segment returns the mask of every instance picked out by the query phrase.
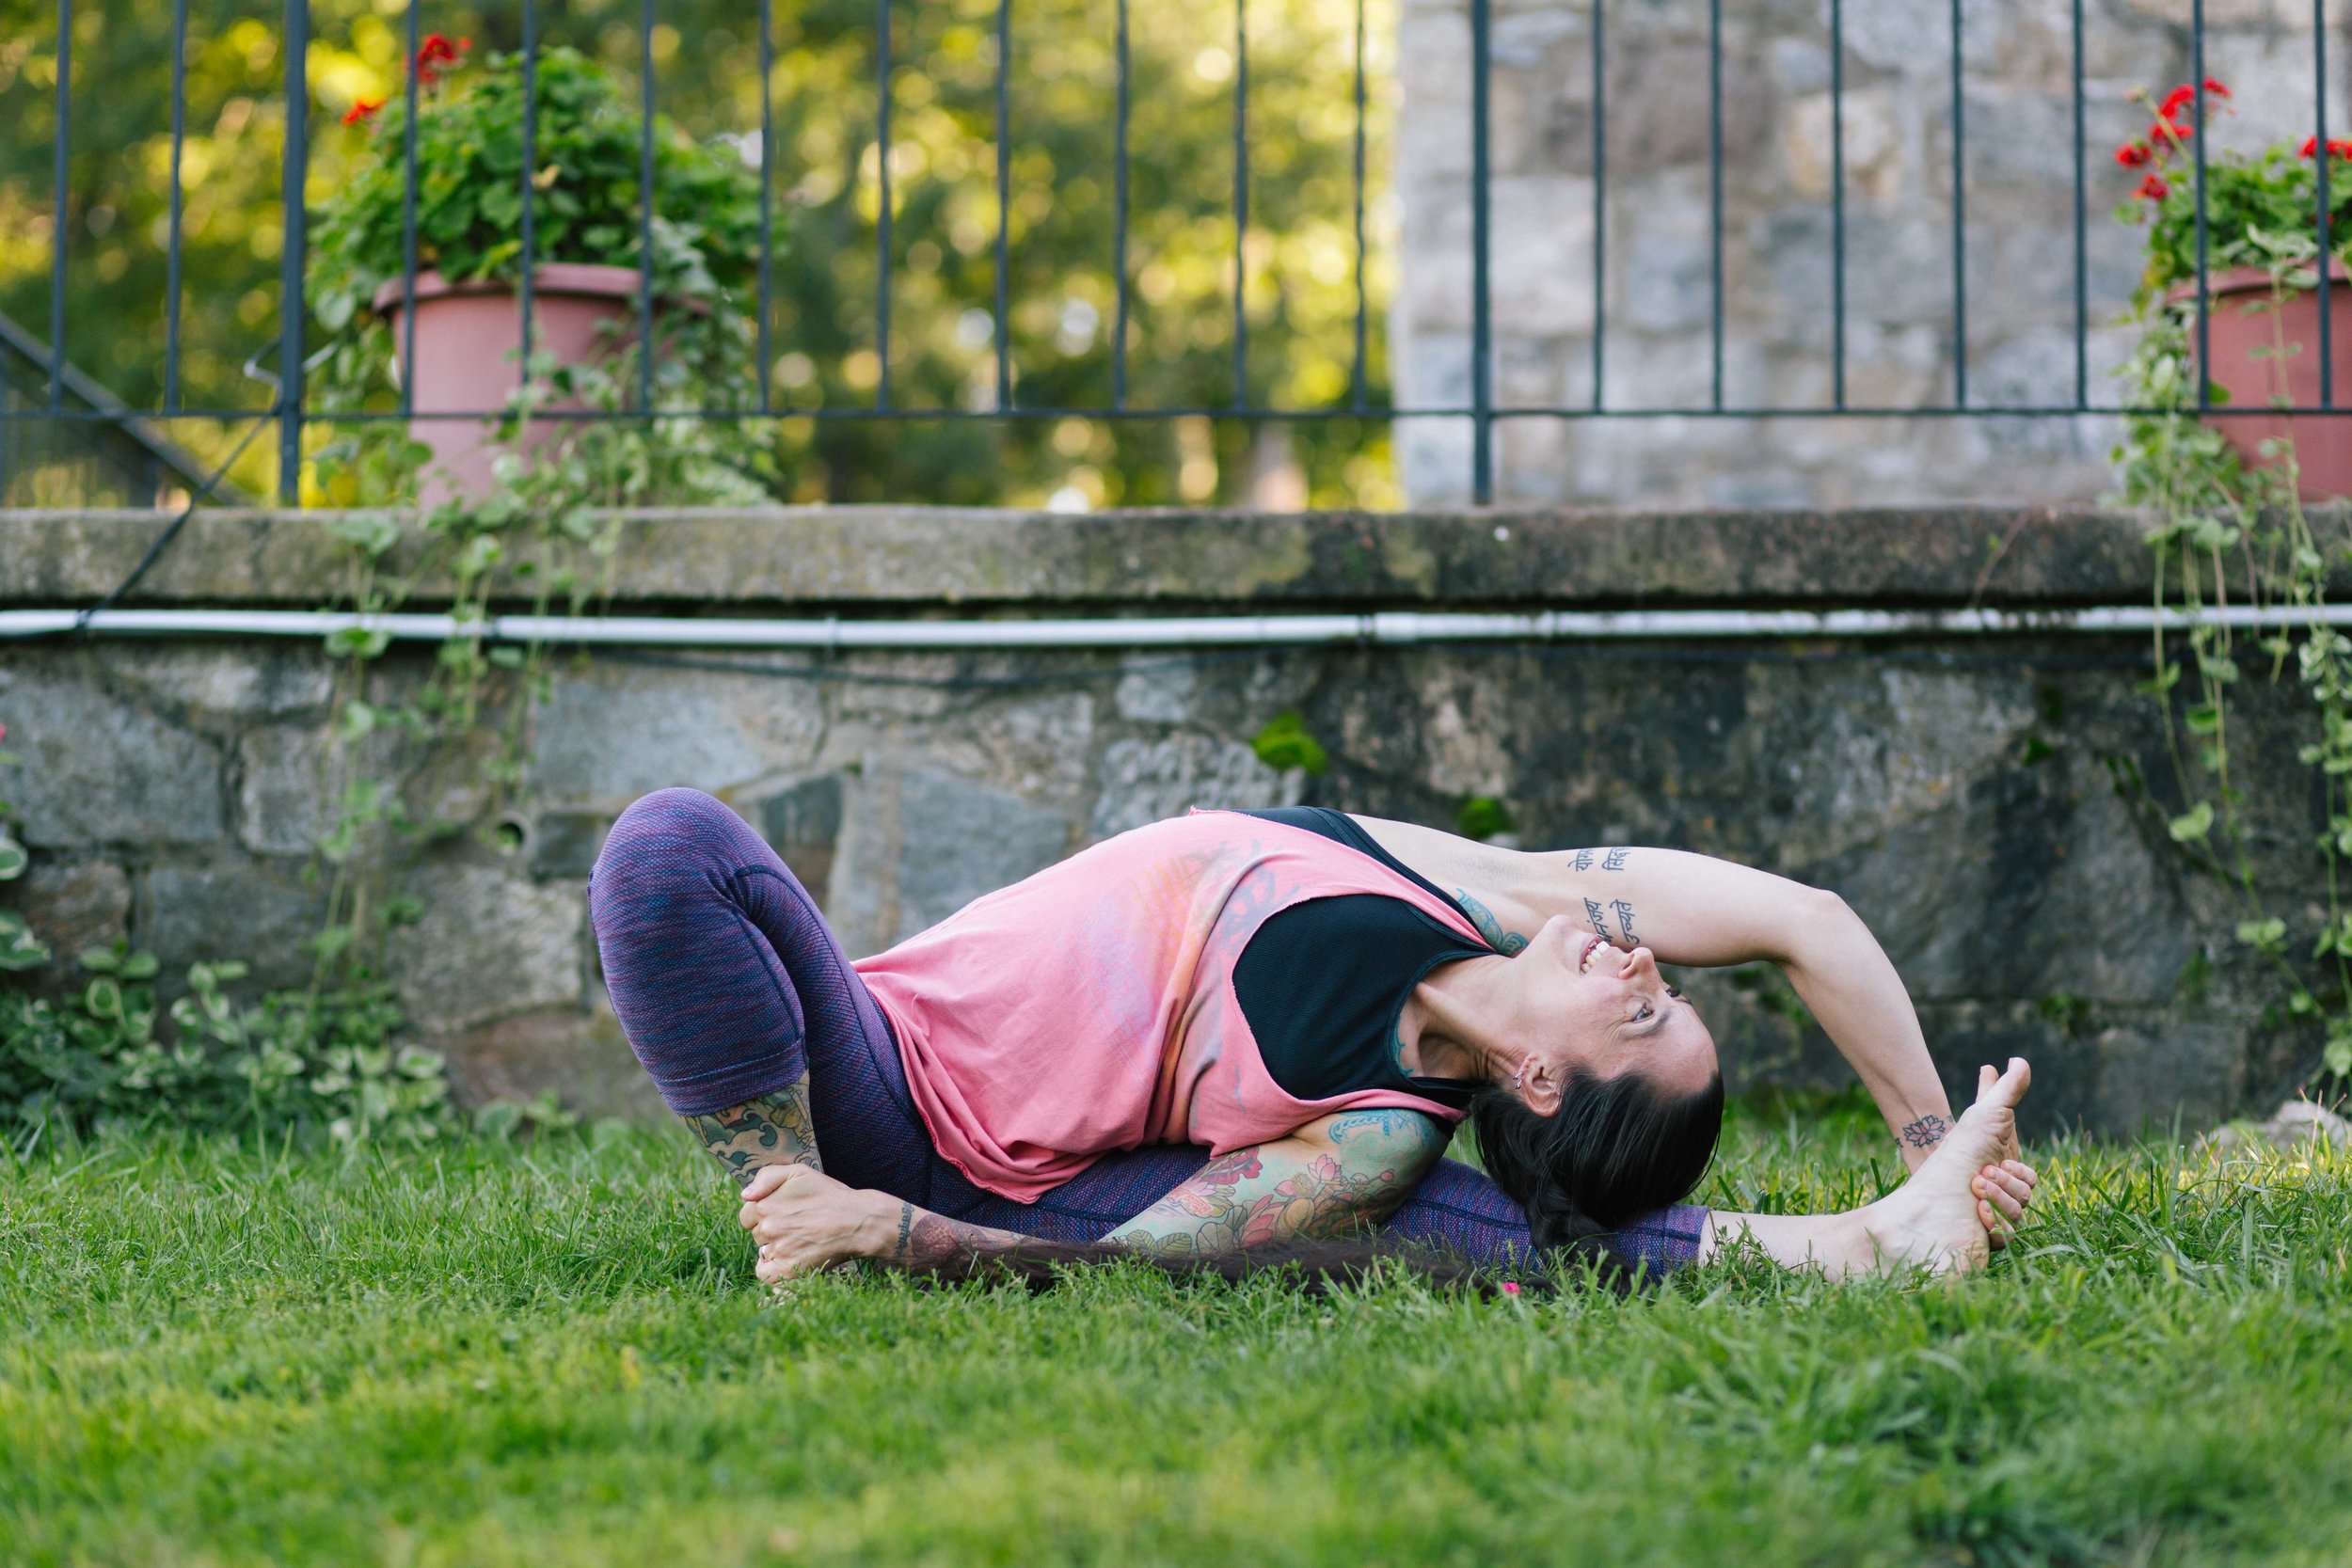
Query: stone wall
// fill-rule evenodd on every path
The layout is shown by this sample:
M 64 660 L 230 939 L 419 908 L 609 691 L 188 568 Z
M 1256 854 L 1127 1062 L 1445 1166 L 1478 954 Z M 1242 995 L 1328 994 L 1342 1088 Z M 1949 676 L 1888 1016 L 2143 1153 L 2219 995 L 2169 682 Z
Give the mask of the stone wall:
M 2232 943 L 2229 903 L 2164 836 L 2170 777 L 2138 641 L 2052 636 L 1869 644 L 1776 641 L 957 655 L 608 654 L 562 665 L 532 721 L 529 792 L 493 810 L 469 758 L 377 752 L 368 767 L 402 779 L 406 800 L 472 827 L 406 856 L 391 891 L 416 894 L 423 919 L 394 933 L 389 961 L 416 1026 L 448 1050 L 469 1096 L 558 1089 L 594 1111 L 653 1106 L 602 997 L 581 894 L 603 832 L 630 799 L 671 783 L 711 789 L 763 832 L 819 896 L 853 953 L 875 951 L 1097 838 L 1201 804 L 1316 803 L 1451 827 L 1466 797 L 1504 801 L 1521 847 L 1661 843 L 1736 857 L 1839 890 L 1881 934 L 1913 990 L 1947 1074 L 2019 1051 L 2037 1062 L 2036 1115 L 2122 1129 L 2181 1110 L 2199 1119 L 2274 1095 L 2316 1057 L 2316 1042 L 2267 1014 L 2279 988 Z M 2146 595 L 2137 520 L 2085 513 L 1224 515 L 1044 515 L 838 510 L 645 517 L 630 523 L 615 608 L 642 613 L 796 615 L 1011 615 L 1386 608 L 2132 603 Z M 36 865 L 7 895 L 63 954 L 124 937 L 177 968 L 200 958 L 247 957 L 264 984 L 299 980 L 324 894 L 305 869 L 333 786 L 326 665 L 310 642 L 114 640 L 0 649 L 0 718 L 24 764 L 0 772 Z M 332 557 L 317 516 L 202 514 L 142 591 L 149 605 L 310 607 L 332 597 Z M 2310 926 L 2318 796 L 2293 754 L 2310 721 L 2294 689 L 2249 688 L 2236 737 L 2273 893 L 2298 930 Z M 158 525 L 151 515 L 0 514 L 0 607 L 87 603 L 135 561 Z M 1776 980 L 1762 971 L 1692 977 L 1737 1082 L 1837 1083 L 1843 1072 Z M 1319 777 L 1261 762 L 1251 737 L 1291 711 L 1330 755 Z M 405 648 L 386 661 L 387 679 L 413 682 L 425 655 Z
M 1606 298 L 1594 299 L 1592 0 L 1493 0 L 1491 120 L 1495 397 L 1500 404 L 1586 406 L 1592 396 L 1594 324 L 1602 323 L 1607 406 L 1706 408 L 1712 395 L 1707 8 L 1691 0 L 1606 6 Z M 1516 500 L 1767 506 L 2094 498 L 2109 485 L 2107 419 L 1510 420 L 1498 426 L 1497 497 Z M 1967 0 L 1963 7 L 1969 403 L 1973 406 L 2072 405 L 2075 397 L 2071 9 L 2043 0 Z M 1724 403 L 1732 408 L 1832 406 L 1831 127 L 1827 8 L 1817 0 L 1724 0 Z M 1847 384 L 1850 406 L 1950 405 L 1955 393 L 1949 7 L 1945 0 L 1874 0 L 1844 8 Z M 1466 0 L 1403 0 L 1398 161 L 1400 277 L 1391 332 L 1400 405 L 1459 407 L 1470 400 L 1470 41 Z M 2186 0 L 2085 0 L 2084 25 L 2090 401 L 2121 401 L 2109 372 L 2129 346 L 2116 323 L 2139 272 L 2140 233 L 2110 216 L 2139 176 L 2114 166 L 2111 150 L 2148 122 L 2130 88 L 2164 89 L 2189 77 Z M 2234 88 L 2212 145 L 2248 150 L 2312 133 L 2315 112 L 2312 7 L 2284 0 L 2217 0 L 2206 6 L 2206 71 Z M 1471 462 L 1466 420 L 1402 421 L 1400 470 L 1418 505 L 1467 498 Z M 2346 125 L 2346 39 L 2342 3 L 2330 5 L 2328 126 Z

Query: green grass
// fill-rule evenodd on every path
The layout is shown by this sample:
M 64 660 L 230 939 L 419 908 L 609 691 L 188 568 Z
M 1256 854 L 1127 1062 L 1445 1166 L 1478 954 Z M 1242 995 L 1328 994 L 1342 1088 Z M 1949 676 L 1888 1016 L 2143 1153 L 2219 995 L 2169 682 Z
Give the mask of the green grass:
M 342 1154 L 114 1141 L 0 1167 L 0 1558 L 29 1562 L 759 1563 L 764 1561 L 1522 1563 L 2342 1562 L 2352 1557 L 2352 1164 L 2220 1165 L 2158 1147 L 2042 1148 L 2049 1199 L 2026 1243 L 1960 1287 L 1828 1287 L 1743 1262 L 1690 1274 L 1651 1299 L 1475 1300 L 1395 1282 L 1317 1301 L 1271 1284 L 1172 1286 L 1131 1270 L 1098 1271 L 1042 1295 L 828 1278 L 773 1305 L 750 1281 L 750 1245 L 683 1142 L 637 1136 Z M 1878 1190 L 1858 1118 L 1740 1118 L 1708 1195 L 1762 1208 L 1848 1201 Z

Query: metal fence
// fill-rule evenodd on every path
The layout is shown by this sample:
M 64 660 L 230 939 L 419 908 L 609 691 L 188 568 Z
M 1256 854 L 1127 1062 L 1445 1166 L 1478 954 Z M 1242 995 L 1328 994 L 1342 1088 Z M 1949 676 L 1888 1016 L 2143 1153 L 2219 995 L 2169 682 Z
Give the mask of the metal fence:
M 1724 0 L 1707 0 L 1708 185 L 1711 213 L 1711 398 L 1693 405 L 1621 406 L 1604 399 L 1601 371 L 1610 348 L 1605 312 L 1597 309 L 1590 341 L 1592 396 L 1581 405 L 1536 405 L 1498 401 L 1492 275 L 1493 0 L 1466 0 L 1470 41 L 1470 306 L 1469 402 L 1452 405 L 1383 406 L 1367 382 L 1365 8 L 1356 0 L 1353 84 L 1354 364 L 1346 394 L 1325 406 L 1269 406 L 1249 398 L 1250 325 L 1243 297 L 1251 172 L 1249 20 L 1246 0 L 1234 0 L 1232 15 L 1232 398 L 1202 407 L 1139 406 L 1127 396 L 1130 245 L 1128 0 L 1118 0 L 1113 248 L 1104 260 L 1116 293 L 1111 401 L 1099 406 L 1031 406 L 1018 403 L 1007 319 L 1010 120 L 1009 85 L 1022 67 L 1010 49 L 1013 0 L 996 0 L 993 407 L 909 407 L 895 401 L 890 378 L 893 292 L 892 92 L 880 90 L 874 135 L 880 146 L 874 326 L 880 378 L 870 404 L 813 408 L 778 406 L 771 388 L 774 137 L 772 92 L 762 90 L 757 397 L 745 406 L 704 410 L 708 419 L 804 418 L 867 420 L 1164 420 L 1192 415 L 1242 420 L 1459 420 L 1470 427 L 1471 494 L 1483 504 L 1494 496 L 1496 424 L 1503 420 L 1648 417 L 2071 416 L 2131 411 L 2092 400 L 2086 238 L 2090 184 L 2086 152 L 2084 0 L 2072 0 L 2074 362 L 2072 395 L 2031 406 L 1974 403 L 1970 395 L 1963 0 L 1947 0 L 1947 37 L 1921 43 L 1948 50 L 1953 371 L 1948 401 L 1889 406 L 1848 398 L 1844 0 L 1825 0 L 1831 112 L 1830 401 L 1817 409 L 1743 404 L 1725 398 Z M 135 412 L 74 396 L 66 354 L 66 283 L 72 254 L 66 222 L 74 0 L 56 0 L 53 229 L 46 393 L 0 405 L 0 420 L 252 420 L 254 409 L 184 406 L 179 391 L 188 0 L 176 0 L 162 405 Z M 303 369 L 307 350 L 305 183 L 313 98 L 306 63 L 312 19 L 309 0 L 284 0 L 282 25 L 286 121 L 276 351 L 278 388 L 266 416 L 276 428 L 281 496 L 296 497 L 307 425 L 369 417 L 318 410 L 306 400 Z M 1590 0 L 1594 298 L 1605 297 L 1610 163 L 1607 135 L 1608 0 Z M 656 5 L 641 0 L 636 26 L 643 67 L 640 341 L 651 342 Z M 535 245 L 531 71 L 541 39 L 537 4 L 519 0 L 525 102 L 519 305 L 526 363 L 532 348 Z M 2201 363 L 2210 363 L 2205 137 L 2190 144 L 2197 196 L 2197 340 Z M 2312 0 L 2312 105 L 2320 146 L 2328 144 L 2324 0 Z M 2206 123 L 2205 0 L 2189 0 L 2186 31 L 2200 127 Z M 892 58 L 893 9 L 913 0 L 874 0 L 874 53 L 880 83 L 920 64 Z M 408 289 L 415 288 L 415 70 L 406 72 Z M 2328 289 L 2319 290 L 2319 404 L 2297 414 L 2334 410 Z M 772 63 L 773 0 L 744 0 L 756 13 L 763 85 Z M 2328 158 L 2318 157 L 2316 219 L 2321 255 L 2329 251 Z M 405 9 L 407 59 L 417 58 L 421 5 Z M 376 417 L 414 418 L 404 392 L 401 409 Z M 413 364 L 413 327 L 401 352 Z

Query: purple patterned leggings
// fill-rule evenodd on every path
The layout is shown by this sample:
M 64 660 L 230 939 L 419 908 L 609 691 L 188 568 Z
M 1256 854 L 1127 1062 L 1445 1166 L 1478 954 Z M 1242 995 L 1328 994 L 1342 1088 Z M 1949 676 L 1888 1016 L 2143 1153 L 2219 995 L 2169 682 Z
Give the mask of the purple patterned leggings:
M 1030 1205 L 978 1188 L 936 1151 L 909 1097 L 898 1049 L 887 1022 L 804 889 L 769 846 L 725 805 L 703 792 L 674 787 L 639 799 L 617 820 L 592 874 L 590 908 L 611 1000 L 629 1041 L 673 1111 L 703 1115 L 785 1089 L 806 1073 L 818 1144 L 827 1173 L 851 1185 L 880 1190 L 951 1218 L 1063 1242 L 1093 1242 L 1141 1212 L 1204 1166 L 1208 1150 L 1193 1146 L 1156 1146 L 1105 1156 Z M 1484 1174 L 1443 1159 L 1380 1229 L 1382 1236 L 1499 1263 L 1528 1247 L 1525 1216 Z M 1645 1262 L 1653 1272 L 1695 1258 L 1705 1210 L 1684 1204 L 1619 1231 L 1613 1243 L 1629 1266 Z

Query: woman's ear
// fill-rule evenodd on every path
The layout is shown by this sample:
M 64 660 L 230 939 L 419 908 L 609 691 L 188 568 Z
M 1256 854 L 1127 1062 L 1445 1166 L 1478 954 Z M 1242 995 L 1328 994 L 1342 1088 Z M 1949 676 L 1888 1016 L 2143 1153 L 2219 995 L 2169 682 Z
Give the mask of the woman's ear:
M 1532 1055 L 1523 1061 L 1514 1080 L 1514 1086 L 1521 1101 L 1537 1116 L 1548 1117 L 1559 1111 L 1562 1101 L 1562 1074 L 1558 1069 Z

